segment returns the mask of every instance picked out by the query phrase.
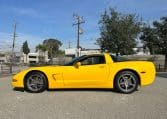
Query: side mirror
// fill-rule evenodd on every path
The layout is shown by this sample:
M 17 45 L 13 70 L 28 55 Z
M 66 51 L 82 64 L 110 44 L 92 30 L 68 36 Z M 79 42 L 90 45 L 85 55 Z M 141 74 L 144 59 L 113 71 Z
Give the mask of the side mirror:
M 79 62 L 77 62 L 73 65 L 77 68 L 79 68 L 80 65 L 81 67 L 81 63 Z

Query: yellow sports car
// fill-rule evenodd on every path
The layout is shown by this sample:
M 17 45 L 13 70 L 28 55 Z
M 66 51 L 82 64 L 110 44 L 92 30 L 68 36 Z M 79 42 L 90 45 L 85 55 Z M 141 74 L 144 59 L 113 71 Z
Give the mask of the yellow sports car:
M 142 61 L 131 61 L 125 60 L 120 57 L 118 57 L 105 53 L 103 54 L 86 55 L 79 57 L 75 58 L 71 61 L 67 63 L 62 66 L 49 66 L 29 68 L 29 69 L 22 71 L 15 75 L 12 79 L 12 86 L 15 88 L 23 88 L 28 91 L 36 93 L 41 92 L 47 89 L 74 88 L 113 88 L 118 91 L 122 93 L 131 93 L 138 89 L 138 85 L 142 86 L 151 84 L 154 81 L 155 77 L 155 68 L 153 63 L 152 62 Z

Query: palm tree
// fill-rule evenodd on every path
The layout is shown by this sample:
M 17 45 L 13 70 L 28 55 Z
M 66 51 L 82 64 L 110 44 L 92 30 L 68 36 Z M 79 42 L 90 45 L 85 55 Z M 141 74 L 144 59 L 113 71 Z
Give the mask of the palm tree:
M 45 45 L 40 44 L 36 46 L 36 51 L 41 51 L 42 53 L 42 60 L 40 61 L 45 62 L 45 53 L 47 50 L 48 49 L 46 45 Z

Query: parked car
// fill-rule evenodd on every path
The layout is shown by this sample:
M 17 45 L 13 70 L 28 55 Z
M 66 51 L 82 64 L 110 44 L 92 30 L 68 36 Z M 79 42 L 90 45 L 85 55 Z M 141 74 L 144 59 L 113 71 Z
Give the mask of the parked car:
M 155 68 L 153 63 L 148 61 L 131 61 L 105 53 L 103 54 L 86 55 L 79 57 L 75 58 L 71 61 L 67 63 L 62 66 L 49 66 L 29 68 L 29 69 L 22 71 L 15 75 L 12 79 L 12 86 L 16 88 L 23 88 L 28 91 L 36 93 L 41 92 L 47 89 L 73 88 L 113 88 L 118 91 L 122 93 L 131 93 L 137 90 L 138 86 L 143 86 L 151 84 L 154 81 L 155 77 Z

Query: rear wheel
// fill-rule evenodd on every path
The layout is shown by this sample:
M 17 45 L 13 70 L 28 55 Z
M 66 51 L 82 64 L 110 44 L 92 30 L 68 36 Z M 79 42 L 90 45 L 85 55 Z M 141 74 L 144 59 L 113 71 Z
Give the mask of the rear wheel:
M 115 87 L 117 90 L 118 91 L 122 93 L 129 94 L 127 93 L 131 93 L 137 90 L 138 86 L 138 81 L 139 83 L 138 79 L 139 80 L 137 76 L 133 72 L 129 71 L 124 71 L 120 72 L 116 77 L 115 82 Z
M 25 89 L 30 92 L 36 93 L 43 92 L 45 89 L 46 91 L 47 85 L 47 80 L 45 76 L 45 75 L 40 72 L 33 72 L 29 74 L 28 74 L 25 79 Z

